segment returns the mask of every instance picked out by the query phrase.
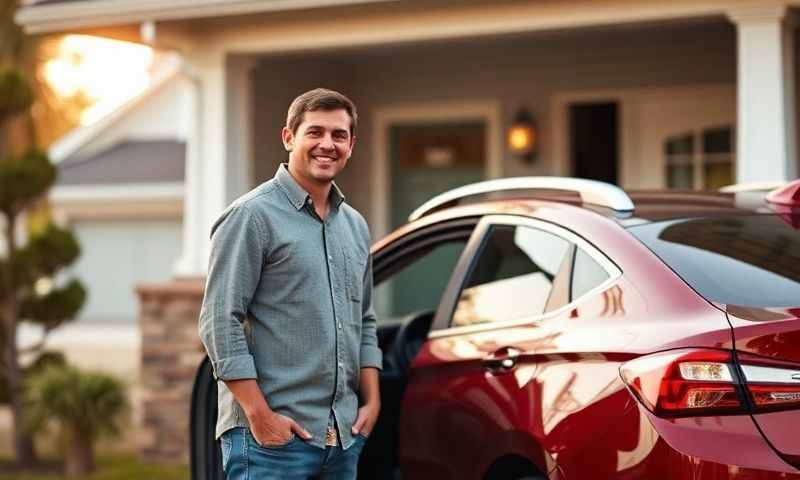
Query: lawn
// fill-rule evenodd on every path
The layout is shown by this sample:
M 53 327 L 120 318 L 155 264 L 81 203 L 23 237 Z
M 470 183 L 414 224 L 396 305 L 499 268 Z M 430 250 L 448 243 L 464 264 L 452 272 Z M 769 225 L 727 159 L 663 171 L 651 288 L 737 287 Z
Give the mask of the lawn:
M 187 480 L 190 476 L 188 467 L 182 466 L 166 466 L 142 464 L 134 454 L 109 454 L 99 456 L 96 472 L 84 480 Z M 2 459 L 0 463 L 0 480 L 59 480 L 63 478 L 57 471 L 57 467 L 50 468 L 55 473 L 41 473 L 31 474 L 9 473 L 9 459 Z

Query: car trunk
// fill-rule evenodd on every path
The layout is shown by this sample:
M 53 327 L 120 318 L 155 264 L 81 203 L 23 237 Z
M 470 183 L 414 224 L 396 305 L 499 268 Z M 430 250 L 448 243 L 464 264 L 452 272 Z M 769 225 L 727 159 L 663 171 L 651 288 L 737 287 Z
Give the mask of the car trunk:
M 726 309 L 730 323 L 734 329 L 735 349 L 741 356 L 752 355 L 768 359 L 780 368 L 773 370 L 773 376 L 779 391 L 781 386 L 787 390 L 800 391 L 800 308 L 765 308 L 743 307 L 728 305 Z M 800 445 L 797 430 L 800 425 L 800 393 L 783 393 L 799 400 L 770 412 L 755 412 L 753 418 L 766 438 L 776 451 L 788 462 L 800 469 Z

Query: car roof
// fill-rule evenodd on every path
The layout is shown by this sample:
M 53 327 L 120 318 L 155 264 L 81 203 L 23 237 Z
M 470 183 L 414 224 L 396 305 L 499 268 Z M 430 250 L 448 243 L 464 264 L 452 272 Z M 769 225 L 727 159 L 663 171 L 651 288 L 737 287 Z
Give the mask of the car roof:
M 471 207 L 465 211 L 472 215 L 498 214 L 504 204 L 520 205 L 528 203 L 532 206 L 541 202 L 553 202 L 591 211 L 614 220 L 624 227 L 658 221 L 696 217 L 749 215 L 767 213 L 775 213 L 765 199 L 766 191 L 750 191 L 734 193 L 727 193 L 714 191 L 667 190 L 629 190 L 625 191 L 634 205 L 634 210 L 626 212 L 617 211 L 610 208 L 584 203 L 578 194 L 558 191 L 538 191 L 534 193 L 508 192 L 499 192 L 487 198 L 468 199 L 458 204 L 436 211 L 437 217 L 449 211 L 455 217 L 465 216 L 464 207 Z

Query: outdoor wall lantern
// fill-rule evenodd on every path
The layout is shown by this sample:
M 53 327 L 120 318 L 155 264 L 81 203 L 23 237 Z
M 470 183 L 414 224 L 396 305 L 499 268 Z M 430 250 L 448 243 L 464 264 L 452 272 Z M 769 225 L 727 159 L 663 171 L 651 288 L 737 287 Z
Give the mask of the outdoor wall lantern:
M 534 119 L 531 113 L 523 108 L 518 111 L 514 119 L 514 123 L 509 128 L 507 134 L 507 142 L 509 150 L 521 159 L 524 163 L 531 163 L 535 160 L 538 147 L 538 142 L 536 126 Z

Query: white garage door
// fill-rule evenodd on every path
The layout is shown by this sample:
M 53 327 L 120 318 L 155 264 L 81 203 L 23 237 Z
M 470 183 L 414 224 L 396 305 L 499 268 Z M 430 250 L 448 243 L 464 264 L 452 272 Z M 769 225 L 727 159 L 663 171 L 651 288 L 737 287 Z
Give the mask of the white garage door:
M 80 242 L 82 254 L 72 271 L 84 284 L 88 291 L 88 298 L 77 320 L 97 322 L 135 322 L 138 315 L 138 298 L 133 289 L 140 282 L 161 282 L 171 279 L 173 267 L 179 255 L 181 244 L 181 223 L 174 221 L 131 221 L 127 222 L 81 222 L 73 225 L 73 230 Z

